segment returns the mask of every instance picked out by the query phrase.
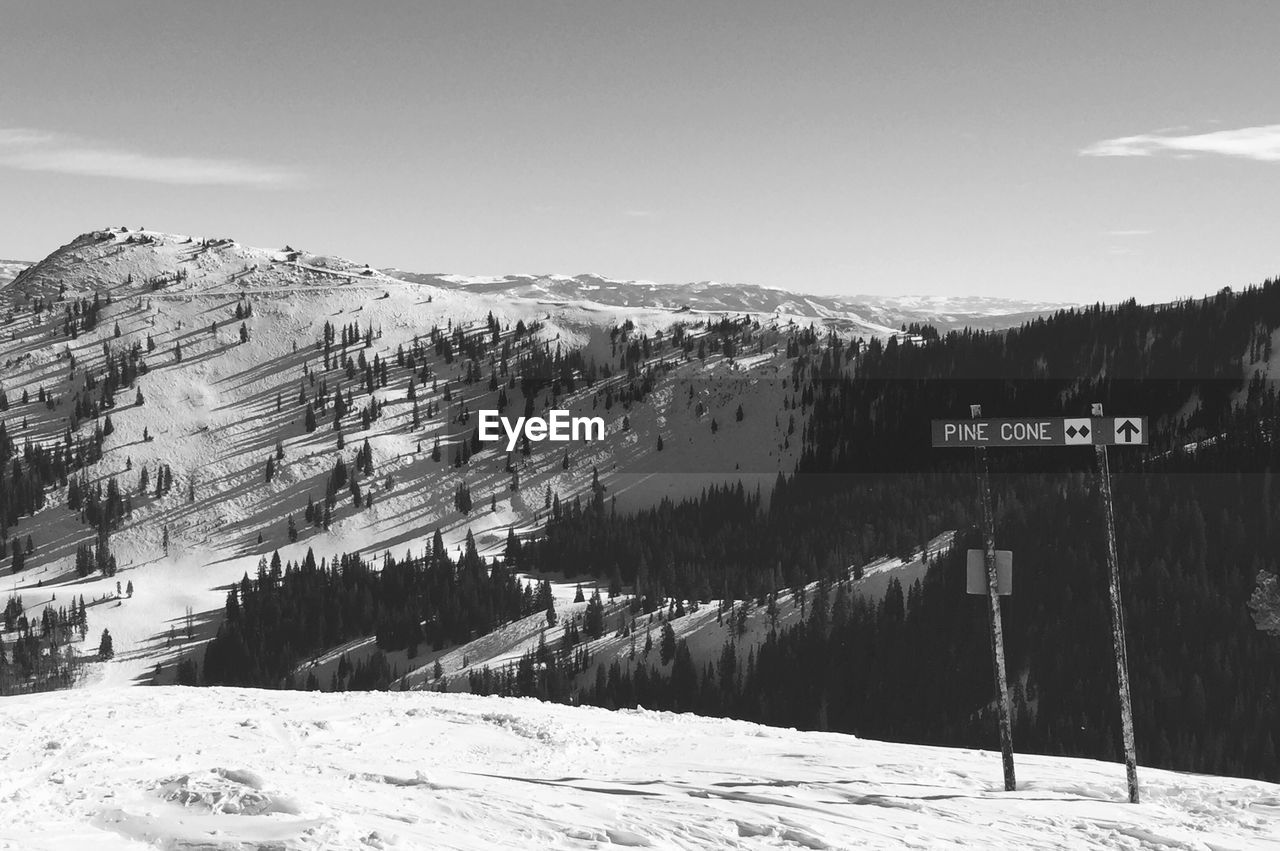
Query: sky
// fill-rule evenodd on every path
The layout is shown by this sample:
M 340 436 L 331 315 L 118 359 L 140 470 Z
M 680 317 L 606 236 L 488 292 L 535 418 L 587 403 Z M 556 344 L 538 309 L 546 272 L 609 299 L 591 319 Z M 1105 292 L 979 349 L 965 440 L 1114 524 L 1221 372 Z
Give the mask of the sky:
M 376 266 L 462 274 L 587 273 L 672 283 L 703 280 L 758 284 L 814 293 L 982 295 L 1064 301 L 1161 300 L 1243 286 L 1280 274 L 1280 105 L 1275 83 L 1280 4 L 1174 2 L 684 2 L 427 2 L 153 2 L 0 0 L 0 258 L 36 260 L 85 230 L 122 225 L 336 254 Z

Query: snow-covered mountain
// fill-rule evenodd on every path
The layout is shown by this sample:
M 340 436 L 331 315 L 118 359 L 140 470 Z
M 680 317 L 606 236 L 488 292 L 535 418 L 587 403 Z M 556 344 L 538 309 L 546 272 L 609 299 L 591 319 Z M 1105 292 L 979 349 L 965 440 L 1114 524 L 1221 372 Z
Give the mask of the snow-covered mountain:
M 989 329 L 1012 327 L 1044 313 L 1070 306 L 1059 302 L 1013 300 L 976 296 L 887 296 L 865 295 L 839 296 L 805 295 L 757 285 L 710 282 L 671 284 L 613 279 L 596 275 L 512 275 L 489 277 L 412 273 L 387 268 L 386 273 L 399 278 L 454 289 L 523 298 L 554 305 L 580 304 L 633 309 L 659 309 L 677 312 L 762 315 L 806 325 L 810 323 L 846 333 L 887 336 L 912 323 L 929 323 L 943 331 L 967 327 Z
M 102 457 L 87 470 L 91 482 L 117 481 L 132 498 L 132 514 L 111 539 L 120 575 L 77 577 L 71 567 L 78 547 L 94 534 L 59 490 L 36 516 L 22 520 L 15 534 L 32 536 L 35 549 L 11 583 L 32 614 L 57 602 L 57 589 L 68 583 L 95 601 L 92 630 L 111 629 L 119 657 L 94 675 L 112 682 L 172 681 L 175 661 L 199 651 L 219 622 L 227 584 L 256 571 L 258 559 L 278 549 L 285 560 L 298 560 L 312 546 L 320 553 L 420 550 L 438 528 L 453 549 L 471 532 L 483 553 L 498 553 L 509 529 L 533 535 L 545 519 L 546 497 L 587 493 L 596 473 L 622 510 L 699 493 L 706 485 L 734 481 L 769 489 L 777 474 L 794 468 L 804 413 L 787 406 L 789 363 L 777 344 L 808 318 L 782 315 L 779 291 L 709 288 L 696 307 L 664 301 L 660 287 L 644 307 L 625 302 L 626 283 L 598 299 L 567 299 L 553 304 L 540 289 L 404 275 L 293 248 L 257 249 L 229 240 L 117 229 L 85 233 L 0 287 L 0 302 L 16 316 L 0 336 L 1 382 L 11 408 L 1 416 L 13 441 L 57 441 L 77 418 L 86 434 L 96 419 L 72 414 L 98 397 L 86 388 L 86 375 L 106 372 L 106 353 L 138 346 L 148 369 L 125 395 L 112 409 Z M 670 359 L 645 400 L 627 407 L 601 405 L 600 388 L 564 393 L 557 406 L 607 417 L 605 441 L 571 446 L 568 462 L 558 446 L 515 458 L 522 489 L 513 493 L 505 452 L 490 453 L 457 468 L 449 458 L 468 431 L 446 416 L 415 418 L 409 387 L 412 370 L 394 366 L 390 382 L 371 391 L 336 361 L 325 371 L 318 345 L 326 322 L 371 333 L 370 345 L 353 347 L 346 354 L 390 362 L 433 328 L 478 325 L 492 314 L 505 324 L 538 323 L 541 343 L 580 349 L 608 364 L 617 355 L 612 331 L 626 321 L 654 335 L 678 321 L 696 338 L 698 322 L 759 308 L 758 351 Z M 468 670 L 508 662 L 536 644 L 543 628 L 535 618 L 461 647 L 392 660 L 412 686 L 435 686 L 426 674 L 439 658 L 459 685 Z M 368 440 L 376 476 L 366 482 L 372 507 L 337 506 L 327 531 L 310 527 L 301 520 L 308 500 L 321 500 L 336 458 L 350 455 Z M 434 388 L 418 382 L 417 406 L 493 408 L 495 394 L 486 383 L 467 384 L 464 364 L 426 352 Z M 316 432 L 304 431 L 304 406 L 318 394 L 317 372 L 329 383 L 354 389 L 357 407 L 376 397 L 383 413 L 364 427 L 348 418 L 342 451 L 327 414 Z M 725 637 L 713 610 L 703 607 L 675 624 L 700 657 L 718 654 Z M 64 327 L 66 308 L 108 297 L 95 328 L 69 337 Z M 161 464 L 175 475 L 174 493 L 158 497 L 140 486 L 143 468 L 153 477 Z M 354 663 L 373 650 L 372 639 L 353 643 L 317 661 L 321 676 L 345 651 Z M 591 648 L 600 665 L 629 650 L 627 643 L 606 635 Z M 464 515 L 453 503 L 453 493 L 465 481 L 482 509 Z M 571 613 L 576 582 L 555 583 L 560 607 Z M 278 443 L 282 455 L 269 482 L 263 472 Z M 182 628 L 188 607 L 200 617 L 189 638 Z M 117 582 L 132 582 L 135 595 L 119 599 Z M 285 535 L 291 517 L 301 530 L 296 544 Z M 428 457 L 437 438 L 443 443 L 441 461 Z M 785 622 L 793 605 L 786 593 L 780 600 Z M 242 323 L 233 314 L 242 304 L 253 307 Z M 753 630 L 764 621 L 759 611 L 748 620 Z
M 678 284 L 660 284 L 648 281 L 617 279 L 594 274 L 476 276 L 436 273 L 420 273 L 385 267 L 378 276 L 454 290 L 521 300 L 547 308 L 579 308 L 591 314 L 633 311 L 681 314 L 747 314 L 867 336 L 888 336 L 913 323 L 929 323 L 944 332 L 960 328 L 993 329 L 1013 327 L 1041 315 L 1072 306 L 1068 303 L 975 296 L 873 295 L 807 295 L 765 286 L 707 281 Z M 375 270 L 334 257 L 309 255 L 309 259 L 336 271 L 340 269 L 371 279 Z M 0 259 L 0 287 L 34 264 Z M 271 258 L 303 253 L 290 250 L 262 252 Z
M 864 741 L 853 736 L 772 728 L 741 722 L 636 710 L 615 712 L 513 699 L 398 692 L 340 694 L 166 687 L 53 693 L 6 699 L 0 721 L 0 848 L 26 851 L 75 848 L 124 849 L 567 849 L 638 847 L 673 849 L 878 848 L 959 849 L 1274 849 L 1280 830 L 1280 785 L 1142 769 L 1143 805 L 1125 804 L 1124 765 L 1080 759 L 1018 755 L 1019 791 L 1002 791 L 998 753 Z
M 285 560 L 299 560 L 311 546 L 322 556 L 340 552 L 421 551 L 438 528 L 451 550 L 471 531 L 483 553 L 497 552 L 509 529 L 531 534 L 545 521 L 547 493 L 566 499 L 588 492 L 595 472 L 622 509 L 651 505 L 664 496 L 695 495 L 708 484 L 732 480 L 766 486 L 794 465 L 800 444 L 788 440 L 789 420 L 776 416 L 787 393 L 779 330 L 760 329 L 769 346 L 733 357 L 678 358 L 667 348 L 668 365 L 642 404 L 605 406 L 603 384 L 561 394 L 557 407 L 606 419 L 606 440 L 570 446 L 568 466 L 561 446 L 539 443 L 528 457 L 514 454 L 521 490 L 513 491 L 505 452 L 489 450 L 460 467 L 449 462 L 474 425 L 455 422 L 460 410 L 497 407 L 488 380 L 467 384 L 464 359 L 447 359 L 427 346 L 415 370 L 394 364 L 398 351 L 429 335 L 432 327 L 483 327 L 490 313 L 509 330 L 516 322 L 537 323 L 539 344 L 581 349 L 617 369 L 609 330 L 628 320 L 652 332 L 671 326 L 670 311 L 575 305 L 551 308 L 532 299 L 446 288 L 395 278 L 356 263 L 286 248 L 257 249 L 226 240 L 117 229 L 83 234 L 0 289 L 0 314 L 15 313 L 0 332 L 0 382 L 10 407 L 0 415 L 13 441 L 58 444 L 76 419 L 81 439 L 111 419 L 101 458 L 85 470 L 89 483 L 106 485 L 114 478 L 131 499 L 132 513 L 110 537 L 120 574 L 78 577 L 72 567 L 79 545 L 93 542 L 93 530 L 68 503 L 66 488 L 54 488 L 45 507 L 9 531 L 34 540 L 23 570 L 13 575 L 10 559 L 0 560 L 0 575 L 33 614 L 65 602 L 67 585 L 93 603 L 93 635 L 109 627 L 119 656 L 100 676 L 149 682 L 158 663 L 170 681 L 175 660 L 198 649 L 217 628 L 226 588 L 277 549 Z M 327 530 L 307 526 L 302 516 L 310 498 L 321 502 L 336 459 L 351 457 L 368 440 L 375 473 L 363 483 L 373 505 L 356 509 L 344 495 Z M 319 345 L 326 323 L 370 333 L 370 344 L 342 347 L 349 357 L 389 362 L 389 382 L 372 390 L 336 360 L 326 371 Z M 99 416 L 75 416 L 75 408 L 102 401 L 85 377 L 106 375 L 108 350 L 117 358 L 136 344 L 148 369 Z M 340 449 L 330 413 L 321 413 L 318 429 L 306 432 L 304 410 L 325 384 L 352 391 L 356 410 L 345 419 Z M 67 309 L 103 300 L 95 328 L 66 334 Z M 159 496 L 140 485 L 143 468 L 154 478 L 161 465 L 173 473 L 173 491 Z M 189 606 L 199 617 L 192 639 L 170 637 Z M 477 509 L 466 515 L 453 504 L 453 493 L 466 481 Z M 358 410 L 377 397 L 381 415 L 362 426 Z M 270 482 L 263 472 L 278 445 L 282 453 Z M 118 598 L 117 582 L 135 586 L 132 598 Z M 286 535 L 290 517 L 301 531 L 295 544 Z M 237 305 L 252 305 L 252 316 L 235 319 Z M 518 385 L 510 389 L 513 405 L 523 404 Z M 415 425 L 412 377 L 421 421 Z M 430 457 L 439 438 L 443 457 Z M 652 451 L 661 434 L 665 451 Z M 485 380 L 497 364 L 484 363 Z

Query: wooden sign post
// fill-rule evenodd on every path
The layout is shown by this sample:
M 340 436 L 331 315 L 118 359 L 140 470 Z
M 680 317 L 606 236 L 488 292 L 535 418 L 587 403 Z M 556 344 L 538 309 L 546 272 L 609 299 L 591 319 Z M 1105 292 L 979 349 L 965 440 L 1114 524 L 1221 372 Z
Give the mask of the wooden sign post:
M 1104 511 L 1108 569 L 1109 597 L 1113 644 L 1120 705 L 1122 738 L 1130 803 L 1139 803 L 1139 790 L 1136 766 L 1136 751 L 1132 715 L 1125 629 L 1120 587 L 1115 524 L 1107 449 L 1106 444 L 1096 444 L 1095 449 Z M 1092 412 L 1095 417 L 1102 416 L 1102 404 L 1094 404 Z M 1146 442 L 1145 422 L 1137 436 Z M 1131 420 L 1124 423 L 1132 429 Z
M 1001 592 L 994 538 L 994 523 L 986 448 L 990 446 L 1029 447 L 1093 446 L 1098 467 L 1106 536 L 1110 615 L 1121 715 L 1121 728 L 1130 802 L 1139 803 L 1139 794 L 1123 609 L 1120 589 L 1115 525 L 1107 447 L 1113 445 L 1144 445 L 1148 443 L 1148 425 L 1146 417 L 1103 417 L 1102 404 L 1093 404 L 1090 418 L 1055 417 L 981 420 L 981 405 L 970 405 L 971 420 L 933 420 L 932 441 L 934 448 L 974 447 L 976 456 L 983 521 L 987 589 L 1006 791 L 1016 789 L 1012 751 L 1011 725 L 999 596 Z
M 1007 682 L 995 539 L 994 519 L 990 486 L 988 465 L 985 446 L 976 446 L 975 451 L 979 473 L 979 487 L 983 518 L 989 622 L 992 641 L 994 675 L 997 689 L 997 701 L 1005 791 L 1017 790 L 1013 754 L 1011 722 L 1011 708 Z M 975 419 L 981 416 L 981 405 L 971 405 L 971 414 Z

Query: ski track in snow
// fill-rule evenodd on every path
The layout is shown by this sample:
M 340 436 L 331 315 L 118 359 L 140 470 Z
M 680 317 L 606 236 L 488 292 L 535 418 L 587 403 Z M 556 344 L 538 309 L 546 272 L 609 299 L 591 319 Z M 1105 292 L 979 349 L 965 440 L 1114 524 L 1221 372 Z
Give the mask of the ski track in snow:
M 669 713 L 567 707 L 534 701 L 419 692 L 338 694 L 160 687 L 53 693 L 11 698 L 0 721 L 0 849 L 253 849 L 724 848 L 1088 848 L 1259 849 L 1280 847 L 1280 785 L 1142 769 L 1143 804 L 1126 804 L 1123 765 L 1085 760 L 1018 755 L 1020 789 L 1003 793 L 998 753 L 864 741 L 848 735 L 803 732 Z

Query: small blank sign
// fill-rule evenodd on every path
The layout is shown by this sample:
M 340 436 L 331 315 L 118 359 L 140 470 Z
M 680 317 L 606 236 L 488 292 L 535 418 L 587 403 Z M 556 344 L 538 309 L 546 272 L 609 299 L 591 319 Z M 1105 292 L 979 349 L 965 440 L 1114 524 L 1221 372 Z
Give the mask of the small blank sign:
M 985 551 L 971 548 L 967 553 L 967 593 L 975 595 L 988 595 L 988 583 L 985 562 Z M 1012 595 L 1012 552 L 1007 550 L 996 550 L 997 590 L 998 595 Z

